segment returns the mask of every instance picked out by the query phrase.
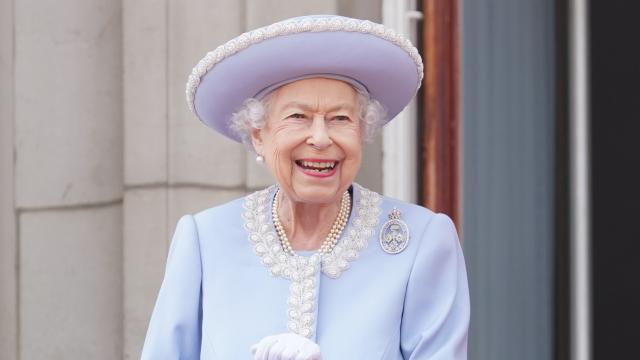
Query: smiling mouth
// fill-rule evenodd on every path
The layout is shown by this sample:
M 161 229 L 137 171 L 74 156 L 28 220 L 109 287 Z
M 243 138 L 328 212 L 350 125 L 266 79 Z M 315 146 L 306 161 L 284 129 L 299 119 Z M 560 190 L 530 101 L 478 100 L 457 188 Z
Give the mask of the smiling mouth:
M 302 168 L 308 171 L 316 172 L 320 174 L 327 173 L 331 172 L 337 165 L 339 161 L 316 161 L 296 160 L 295 163 Z

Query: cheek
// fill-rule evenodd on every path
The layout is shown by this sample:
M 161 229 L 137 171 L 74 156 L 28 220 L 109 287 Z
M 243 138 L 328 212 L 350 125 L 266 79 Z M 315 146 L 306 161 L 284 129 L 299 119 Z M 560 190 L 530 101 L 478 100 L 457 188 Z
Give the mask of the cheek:
M 292 138 L 290 129 L 287 127 L 270 124 L 267 134 L 265 144 L 265 154 L 272 156 L 272 162 L 276 163 L 275 159 L 278 159 L 282 157 L 282 155 L 290 151 L 290 139 Z
M 347 176 L 354 176 L 359 170 L 362 159 L 362 141 L 359 132 L 355 131 L 339 138 L 335 139 L 340 146 L 345 156 L 343 171 Z
M 277 144 L 273 144 L 269 149 L 269 151 L 266 155 L 266 164 L 269 171 L 272 176 L 276 182 L 286 188 L 290 186 L 291 180 L 290 181 L 291 176 L 292 168 L 288 161 L 289 157 L 287 153 L 281 150 Z
M 352 146 L 348 149 L 345 149 L 346 160 L 345 163 L 346 171 L 350 172 L 356 172 L 359 170 L 362 160 L 362 152 L 361 147 Z
M 362 152 L 352 146 L 352 149 L 345 149 L 345 153 L 346 157 L 341 169 L 340 178 L 340 182 L 344 184 L 350 184 L 354 182 L 357 175 L 360 169 L 361 165 L 362 156 Z
M 276 143 L 270 145 L 267 155 L 269 162 L 270 167 L 275 176 L 280 173 L 284 170 L 284 165 L 288 160 L 290 152 L 286 148 L 283 144 Z
M 283 185 L 288 184 L 291 182 L 290 178 L 293 170 L 292 153 L 296 143 L 293 134 L 285 128 L 282 129 L 274 128 L 270 135 L 269 140 L 265 147 L 265 156 L 269 170 L 278 183 Z

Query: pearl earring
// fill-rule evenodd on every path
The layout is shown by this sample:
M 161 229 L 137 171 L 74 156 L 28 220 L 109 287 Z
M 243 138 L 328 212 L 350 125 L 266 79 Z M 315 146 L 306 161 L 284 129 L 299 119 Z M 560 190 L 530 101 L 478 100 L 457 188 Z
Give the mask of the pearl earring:
M 264 164 L 265 159 L 264 158 L 262 155 L 257 155 L 256 158 L 256 162 L 259 164 Z

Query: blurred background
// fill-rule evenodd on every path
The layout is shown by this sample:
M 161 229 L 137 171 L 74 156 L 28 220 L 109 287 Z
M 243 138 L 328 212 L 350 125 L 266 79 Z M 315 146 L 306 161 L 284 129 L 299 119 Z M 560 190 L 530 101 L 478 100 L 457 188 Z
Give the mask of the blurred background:
M 188 111 L 183 90 L 190 70 L 207 52 L 240 33 L 290 17 L 315 13 L 338 14 L 381 22 L 408 36 L 421 50 L 425 64 L 425 83 L 412 104 L 368 147 L 358 182 L 373 190 L 449 214 L 457 224 L 466 257 L 472 304 L 469 359 L 634 359 L 640 299 L 638 214 L 639 94 L 638 5 L 628 1 L 544 0 L 196 0 L 179 2 L 167 0 L 111 1 L 107 0 L 0 0 L 0 359 L 138 359 L 149 319 L 162 278 L 170 238 L 178 218 L 267 186 L 273 182 L 245 148 L 207 129 Z

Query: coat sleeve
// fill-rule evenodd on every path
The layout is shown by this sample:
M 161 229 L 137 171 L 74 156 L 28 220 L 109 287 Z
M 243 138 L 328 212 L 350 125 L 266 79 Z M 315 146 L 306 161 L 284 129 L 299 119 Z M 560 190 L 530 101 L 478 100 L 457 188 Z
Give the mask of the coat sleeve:
M 190 215 L 185 215 L 179 220 L 170 247 L 164 278 L 153 312 L 147 332 L 141 359 L 199 359 L 201 343 L 202 297 L 201 285 L 202 273 L 199 240 L 194 218 Z
M 444 214 L 436 214 L 429 224 L 420 238 L 415 240 L 420 241 L 407 286 L 401 328 L 401 349 L 404 359 L 417 360 L 427 359 L 460 360 L 467 359 L 467 342 L 470 313 L 469 295 L 465 264 L 455 227 L 450 218 Z

